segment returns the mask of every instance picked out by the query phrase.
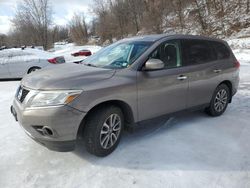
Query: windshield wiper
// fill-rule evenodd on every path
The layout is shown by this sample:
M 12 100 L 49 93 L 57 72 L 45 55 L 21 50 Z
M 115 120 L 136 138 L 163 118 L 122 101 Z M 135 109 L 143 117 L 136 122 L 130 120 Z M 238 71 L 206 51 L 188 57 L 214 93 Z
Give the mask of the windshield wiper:
M 98 67 L 90 63 L 85 63 L 82 65 L 93 67 Z

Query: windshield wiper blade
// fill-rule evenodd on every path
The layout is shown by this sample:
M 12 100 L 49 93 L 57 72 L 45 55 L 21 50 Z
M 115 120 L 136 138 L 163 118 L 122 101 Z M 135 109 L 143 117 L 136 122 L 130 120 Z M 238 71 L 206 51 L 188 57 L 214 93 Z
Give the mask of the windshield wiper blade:
M 94 65 L 89 63 L 85 63 L 82 65 L 93 67 L 98 67 Z

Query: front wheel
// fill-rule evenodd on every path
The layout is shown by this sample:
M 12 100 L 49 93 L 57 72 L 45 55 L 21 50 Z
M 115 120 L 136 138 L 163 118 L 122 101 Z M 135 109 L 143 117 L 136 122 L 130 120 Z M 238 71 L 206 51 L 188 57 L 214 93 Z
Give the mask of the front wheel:
M 227 85 L 223 84 L 220 84 L 216 89 L 213 95 L 212 99 L 210 103 L 210 105 L 206 110 L 209 115 L 214 116 L 218 116 L 222 115 L 225 111 L 228 105 L 230 98 L 230 91 Z
M 85 145 L 88 152 L 97 156 L 103 157 L 108 155 L 113 152 L 119 143 L 123 129 L 124 125 L 124 118 L 121 109 L 115 106 L 108 106 L 106 107 L 102 107 L 94 111 L 88 116 L 87 121 L 85 125 L 84 134 Z

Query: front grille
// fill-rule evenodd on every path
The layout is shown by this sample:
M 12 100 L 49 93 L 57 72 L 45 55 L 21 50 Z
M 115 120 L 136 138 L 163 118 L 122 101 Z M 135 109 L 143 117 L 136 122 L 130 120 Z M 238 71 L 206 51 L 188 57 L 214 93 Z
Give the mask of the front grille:
M 22 103 L 25 99 L 29 92 L 30 91 L 20 86 L 19 88 L 16 96 L 18 100 Z

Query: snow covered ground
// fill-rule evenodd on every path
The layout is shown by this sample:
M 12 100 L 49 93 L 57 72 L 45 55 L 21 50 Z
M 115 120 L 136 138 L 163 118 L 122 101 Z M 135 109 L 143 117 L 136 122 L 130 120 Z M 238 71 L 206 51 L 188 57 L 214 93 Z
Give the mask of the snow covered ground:
M 247 50 L 235 50 L 238 59 L 243 61 L 241 67 L 241 80 L 239 91 L 223 116 L 212 118 L 201 112 L 196 112 L 181 116 L 170 118 L 167 122 L 140 128 L 134 134 L 126 133 L 116 151 L 106 158 L 98 158 L 88 154 L 79 142 L 76 152 L 62 153 L 50 151 L 31 140 L 14 120 L 9 110 L 18 82 L 0 82 L 0 188 L 13 187 L 87 187 L 91 188 L 98 187 L 116 188 L 121 187 L 164 187 L 222 187 L 229 188 L 250 187 L 250 65 L 250 56 Z

